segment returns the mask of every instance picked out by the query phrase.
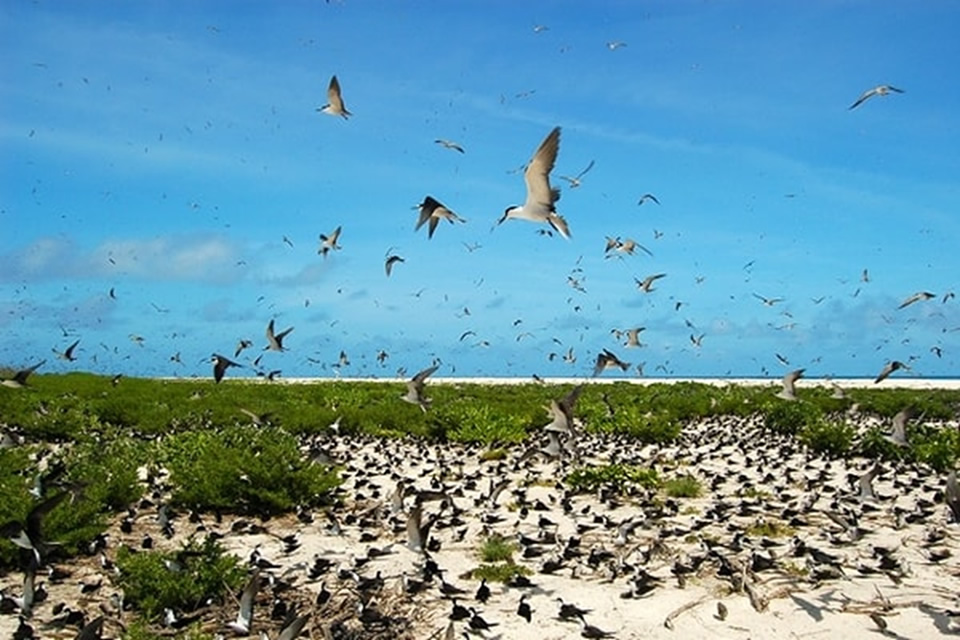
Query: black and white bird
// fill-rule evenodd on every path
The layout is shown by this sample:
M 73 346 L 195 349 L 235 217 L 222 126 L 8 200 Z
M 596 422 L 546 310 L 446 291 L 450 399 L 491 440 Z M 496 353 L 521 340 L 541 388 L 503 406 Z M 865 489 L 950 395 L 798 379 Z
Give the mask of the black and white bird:
M 219 383 L 223 378 L 227 369 L 231 367 L 241 367 L 242 365 L 233 361 L 226 357 L 219 354 L 213 354 L 211 358 L 214 365 L 214 378 L 216 383 Z
M 275 333 L 275 323 L 273 318 L 269 322 L 265 332 L 268 343 L 264 350 L 281 351 L 281 352 L 286 350 L 282 343 L 284 338 L 293 330 L 292 326 L 279 333 Z
M 550 186 L 549 175 L 554 168 L 559 148 L 561 127 L 555 127 L 541 143 L 527 167 L 524 174 L 527 193 L 525 203 L 521 206 L 515 205 L 507 208 L 497 224 L 500 224 L 509 219 L 521 219 L 539 223 L 547 223 L 565 238 L 570 238 L 569 227 L 565 219 L 556 212 L 555 203 L 560 199 L 560 190 Z
M 68 361 L 75 361 L 76 359 L 74 352 L 80 341 L 79 338 L 70 345 L 62 352 L 52 349 L 59 359 L 62 359 Z
M 875 96 L 886 96 L 892 93 L 904 93 L 904 91 L 890 85 L 879 85 L 864 92 L 848 109 L 851 110 L 856 108 L 869 99 Z
M 319 235 L 320 243 L 318 250 L 318 254 L 322 255 L 325 259 L 330 251 L 343 249 L 338 243 L 338 241 L 342 230 L 342 226 L 338 226 L 330 235 L 322 234 Z
M 452 224 L 456 222 L 464 223 L 466 220 L 462 218 L 431 196 L 427 195 L 422 203 L 418 205 L 419 211 L 419 216 L 415 231 L 420 229 L 425 223 L 428 223 L 428 239 L 432 237 L 441 219 L 445 219 Z
M 41 366 L 45 364 L 46 360 L 41 360 L 41 361 L 27 368 L 16 371 L 13 376 L 0 382 L 4 386 L 12 388 L 21 388 L 27 385 L 27 380 L 29 376 Z
M 346 108 L 342 98 L 341 89 L 339 82 L 335 74 L 331 79 L 329 84 L 327 93 L 328 97 L 328 104 L 318 108 L 317 110 L 326 114 L 336 116 L 340 116 L 346 119 L 353 114 Z
M 239 610 L 236 620 L 228 625 L 231 630 L 240 635 L 249 635 L 252 621 L 254 603 L 260 584 L 260 569 L 255 569 L 245 586 L 240 597 Z

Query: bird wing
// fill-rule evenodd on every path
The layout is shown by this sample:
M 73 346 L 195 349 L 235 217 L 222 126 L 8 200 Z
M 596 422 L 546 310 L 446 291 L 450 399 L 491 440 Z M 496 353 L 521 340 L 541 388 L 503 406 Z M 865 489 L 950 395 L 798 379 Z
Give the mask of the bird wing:
M 434 365 L 417 373 L 412 379 L 413 382 L 421 384 L 431 375 L 439 368 L 439 365 Z
M 524 174 L 527 191 L 527 205 L 538 204 L 552 208 L 553 203 L 559 198 L 558 192 L 550 188 L 549 179 L 549 173 L 553 170 L 559 149 L 560 127 L 555 127 L 541 143 L 530 162 Z
M 873 88 L 864 92 L 848 109 L 852 110 L 864 102 L 871 97 L 877 94 L 878 92 L 877 88 Z
M 328 100 L 330 105 L 334 111 L 344 111 L 344 106 L 342 98 L 340 85 L 336 75 L 331 78 L 328 88 Z

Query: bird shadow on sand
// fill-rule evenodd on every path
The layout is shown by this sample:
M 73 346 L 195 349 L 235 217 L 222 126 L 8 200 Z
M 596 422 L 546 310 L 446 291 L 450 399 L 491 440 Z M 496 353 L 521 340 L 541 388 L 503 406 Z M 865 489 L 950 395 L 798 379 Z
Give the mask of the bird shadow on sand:
M 789 594 L 789 597 L 806 613 L 816 622 L 820 622 L 824 620 L 823 608 L 813 603 L 794 594 Z

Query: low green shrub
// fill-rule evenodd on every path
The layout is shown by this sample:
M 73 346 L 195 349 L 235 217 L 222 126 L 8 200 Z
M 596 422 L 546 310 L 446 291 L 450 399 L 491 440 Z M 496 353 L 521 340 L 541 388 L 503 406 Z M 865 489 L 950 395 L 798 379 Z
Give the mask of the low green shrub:
M 659 487 L 661 483 L 657 472 L 653 469 L 637 466 L 618 464 L 610 464 L 590 467 L 580 467 L 574 470 L 566 477 L 565 481 L 570 488 L 577 493 L 592 492 L 604 485 L 608 485 L 622 493 L 627 491 L 632 484 L 644 488 L 651 489 Z
M 178 434 L 167 439 L 161 447 L 160 458 L 170 472 L 173 503 L 193 509 L 271 515 L 293 510 L 298 505 L 315 505 L 323 503 L 340 481 L 334 469 L 312 462 L 300 453 L 296 438 L 282 430 L 244 425 L 227 427 L 217 431 L 195 431 Z
M 178 613 L 188 613 L 200 607 L 209 599 L 217 600 L 227 593 L 237 590 L 244 582 L 246 573 L 236 556 L 225 553 L 221 545 L 214 538 L 208 537 L 202 541 L 190 540 L 177 551 L 146 551 L 136 552 L 126 547 L 120 547 L 117 552 L 116 563 L 119 572 L 116 580 L 124 594 L 124 600 L 150 620 L 155 620 L 168 608 Z

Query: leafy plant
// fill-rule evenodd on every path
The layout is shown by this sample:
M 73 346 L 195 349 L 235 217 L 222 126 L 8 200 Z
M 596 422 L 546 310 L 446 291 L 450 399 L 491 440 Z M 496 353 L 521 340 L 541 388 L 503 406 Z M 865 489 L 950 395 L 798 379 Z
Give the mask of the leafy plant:
M 667 479 L 663 484 L 663 491 L 669 497 L 695 498 L 700 496 L 702 492 L 702 486 L 698 480 L 691 475 L 685 475 Z
M 637 485 L 644 488 L 652 489 L 660 486 L 660 480 L 657 472 L 653 469 L 617 463 L 590 467 L 580 467 L 572 471 L 566 478 L 566 482 L 573 491 L 580 493 L 594 491 L 604 485 L 608 485 L 624 493 L 632 485 Z
M 508 539 L 497 534 L 493 534 L 485 539 L 481 546 L 478 554 L 481 560 L 486 563 L 507 562 L 511 562 L 516 545 Z
M 820 419 L 809 423 L 803 426 L 798 438 L 813 451 L 835 457 L 844 456 L 850 453 L 857 430 L 851 425 L 845 422 Z
M 533 571 L 524 566 L 515 564 L 512 562 L 502 562 L 498 563 L 488 563 L 482 564 L 470 571 L 470 577 L 478 580 L 485 579 L 489 582 L 493 582 L 506 583 L 510 581 L 516 576 L 527 576 L 532 575 Z
M 149 619 L 156 619 L 168 608 L 176 612 L 186 613 L 197 609 L 208 599 L 218 600 L 226 593 L 238 589 L 245 579 L 245 571 L 235 556 L 226 554 L 220 544 L 210 536 L 199 542 L 192 539 L 175 552 L 147 551 L 135 552 L 126 547 L 119 547 L 116 562 L 119 572 L 117 581 L 124 594 L 124 599 Z
M 231 426 L 218 431 L 195 431 L 179 434 L 167 440 L 161 449 L 162 458 L 171 475 L 173 503 L 197 509 L 272 515 L 292 510 L 298 505 L 320 504 L 340 482 L 334 470 L 312 462 L 301 455 L 296 438 L 280 429 L 263 429 L 252 426 Z

